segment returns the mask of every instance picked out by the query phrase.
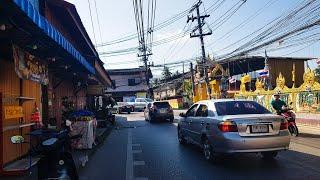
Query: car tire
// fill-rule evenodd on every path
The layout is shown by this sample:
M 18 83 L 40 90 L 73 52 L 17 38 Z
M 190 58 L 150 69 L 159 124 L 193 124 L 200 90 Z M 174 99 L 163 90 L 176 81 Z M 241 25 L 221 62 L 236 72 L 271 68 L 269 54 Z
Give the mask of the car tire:
M 268 160 L 272 160 L 277 156 L 278 152 L 276 151 L 273 151 L 269 152 L 263 152 L 261 153 L 263 158 L 264 159 Z
M 131 114 L 131 111 L 130 110 L 126 113 Z
M 295 124 L 293 125 L 289 125 L 288 129 L 291 135 L 291 136 L 296 137 L 299 135 L 298 129 L 296 125 Z
M 209 139 L 205 137 L 204 139 L 203 137 L 202 144 L 202 149 L 204 156 L 205 160 L 210 161 L 214 160 L 214 153 L 213 148 L 209 140 L 207 140 Z
M 187 142 L 182 134 L 182 132 L 181 128 L 178 128 L 178 140 L 180 144 L 185 145 L 187 144 Z

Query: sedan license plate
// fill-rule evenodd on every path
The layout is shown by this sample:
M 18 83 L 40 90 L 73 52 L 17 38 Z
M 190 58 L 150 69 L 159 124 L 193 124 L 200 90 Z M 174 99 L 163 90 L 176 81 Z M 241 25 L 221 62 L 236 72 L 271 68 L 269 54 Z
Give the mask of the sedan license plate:
M 269 131 L 269 129 L 268 125 L 252 125 L 251 128 L 251 132 L 254 133 L 268 133 Z
M 160 109 L 160 113 L 166 113 L 166 109 Z

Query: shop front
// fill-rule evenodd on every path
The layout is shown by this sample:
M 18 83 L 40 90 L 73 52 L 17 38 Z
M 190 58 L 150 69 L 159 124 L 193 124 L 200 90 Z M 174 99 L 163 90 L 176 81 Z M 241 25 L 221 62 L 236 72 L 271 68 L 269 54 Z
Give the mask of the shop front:
M 13 1 L 0 1 L 0 21 L 6 28 L 0 32 L 0 128 L 0 174 L 16 175 L 27 171 L 31 165 L 35 163 L 39 159 L 35 157 L 31 158 L 27 155 L 31 145 L 34 141 L 28 136 L 33 130 L 49 126 L 58 129 L 63 122 L 63 117 L 68 110 L 66 103 L 67 101 L 74 111 L 81 109 L 85 109 L 87 100 L 87 94 L 88 82 L 91 76 L 95 75 L 95 69 L 92 61 L 88 61 L 69 41 L 36 10 L 30 2 L 26 0 Z M 21 136 L 29 143 L 15 144 L 11 143 L 11 136 Z

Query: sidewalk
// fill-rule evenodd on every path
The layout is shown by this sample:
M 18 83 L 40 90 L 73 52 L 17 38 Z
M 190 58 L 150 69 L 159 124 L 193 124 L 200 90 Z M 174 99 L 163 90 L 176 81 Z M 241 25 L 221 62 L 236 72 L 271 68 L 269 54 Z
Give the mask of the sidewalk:
M 103 143 L 105 139 L 110 133 L 114 126 L 108 121 L 106 121 L 105 126 L 101 127 L 98 126 L 96 133 L 96 145 L 94 145 L 92 149 L 82 150 L 73 150 L 72 154 L 78 173 L 81 168 L 84 168 L 87 162 L 90 161 L 90 158 L 95 152 Z M 27 174 L 23 176 L 0 176 L 0 179 L 17 180 L 32 180 L 37 179 L 37 168 L 38 167 L 34 166 L 32 168 L 32 172 L 31 176 Z
M 297 113 L 296 116 L 296 121 L 299 131 L 299 133 L 306 134 L 311 134 L 320 135 L 320 114 L 304 113 Z
M 96 145 L 94 145 L 92 149 L 80 150 L 74 150 L 73 154 L 72 154 L 78 171 L 80 170 L 78 169 L 84 168 L 87 162 L 90 161 L 90 157 L 100 146 L 103 143 L 105 139 L 110 133 L 114 126 L 109 121 L 105 121 L 104 126 L 100 127 L 99 126 L 99 119 L 98 121 L 98 127 L 96 130 Z

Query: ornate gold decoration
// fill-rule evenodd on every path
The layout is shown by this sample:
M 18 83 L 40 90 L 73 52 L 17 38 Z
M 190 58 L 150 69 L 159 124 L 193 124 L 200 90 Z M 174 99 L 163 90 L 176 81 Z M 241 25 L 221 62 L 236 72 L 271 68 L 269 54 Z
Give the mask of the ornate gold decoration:
M 211 72 L 211 77 L 213 78 L 217 75 L 218 75 L 217 73 L 220 69 L 221 75 L 225 76 L 228 74 L 226 72 L 220 64 L 216 64 L 212 71 Z
M 249 82 L 251 82 L 251 76 L 248 74 L 244 75 L 244 76 L 240 78 L 241 83 L 240 86 L 240 94 L 245 94 L 246 92 L 246 85 L 245 84 Z
M 285 79 L 280 71 L 278 78 L 277 76 L 276 81 L 276 89 L 275 87 L 274 91 L 279 93 L 288 92 L 289 90 L 289 89 L 285 84 Z
M 318 90 L 319 92 L 320 88 L 320 84 L 317 82 L 316 81 L 315 75 L 313 71 L 309 68 L 308 67 L 304 73 L 303 78 L 304 82 L 299 88 L 300 91 L 311 91 Z
M 264 85 L 262 80 L 257 79 L 255 84 L 256 90 L 254 92 L 258 94 L 259 94 L 264 91 L 266 91 L 264 89 Z
M 293 63 L 292 77 L 293 87 L 295 87 L 295 63 Z

